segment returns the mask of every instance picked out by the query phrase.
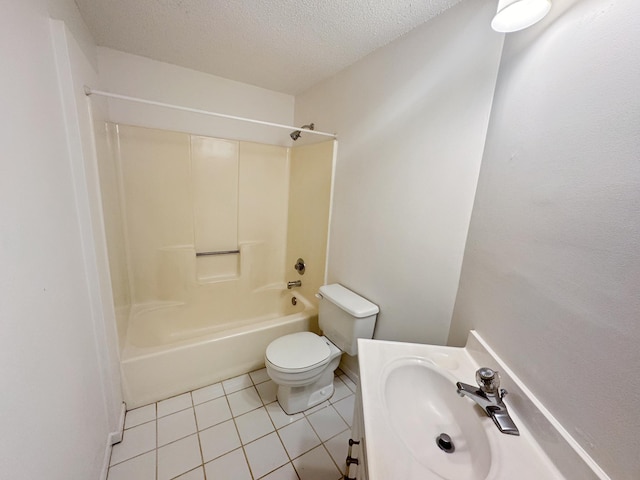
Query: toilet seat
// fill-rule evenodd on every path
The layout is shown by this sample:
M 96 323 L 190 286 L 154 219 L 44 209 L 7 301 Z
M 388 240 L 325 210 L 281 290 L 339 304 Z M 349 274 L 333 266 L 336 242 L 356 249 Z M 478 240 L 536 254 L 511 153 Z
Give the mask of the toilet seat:
M 277 339 L 270 343 L 266 350 L 266 359 L 274 370 L 284 373 L 304 372 L 310 370 L 323 366 L 329 361 L 331 350 L 326 340 L 311 332 L 299 332 L 292 334 L 286 335 Z

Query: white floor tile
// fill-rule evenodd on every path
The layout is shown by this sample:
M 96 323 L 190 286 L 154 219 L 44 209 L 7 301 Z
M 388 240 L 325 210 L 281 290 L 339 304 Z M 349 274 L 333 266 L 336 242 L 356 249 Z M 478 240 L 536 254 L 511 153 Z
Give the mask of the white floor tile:
M 353 394 L 353 393 L 342 380 L 340 377 L 334 377 L 334 393 L 331 398 L 330 402 L 334 403 L 348 396 Z
M 275 430 L 270 418 L 265 408 L 263 407 L 234 418 L 242 443 L 246 444 Z
M 265 407 L 275 426 L 278 429 L 284 426 L 292 423 L 298 420 L 304 416 L 302 413 L 292 415 L 288 415 L 285 413 L 277 402 L 274 402 L 269 404 Z
M 255 386 L 258 392 L 260 397 L 265 405 L 276 401 L 277 385 L 273 381 L 269 380 Z
M 287 463 L 289 460 L 285 450 L 276 433 L 274 432 L 251 443 L 245 446 L 245 450 L 250 467 L 253 474 L 254 478 L 259 478 Z
M 150 451 L 156 448 L 156 426 L 155 422 L 150 422 L 125 430 L 122 441 L 113 447 L 110 464 L 111 466 L 131 458 Z
M 187 472 L 195 468 L 202 463 L 197 435 L 192 435 L 159 448 L 158 451 L 158 480 L 168 480 Z
M 225 397 L 221 397 L 195 406 L 195 411 L 198 429 L 203 430 L 212 426 L 228 420 L 232 418 L 231 410 Z
M 343 431 L 348 429 L 349 427 L 334 408 L 331 406 L 307 416 L 307 418 L 322 441 L 325 441 Z
M 262 368 L 264 369 L 257 370 L 249 373 L 250 376 L 253 383 L 257 385 L 257 384 L 270 380 L 270 377 L 268 376 L 266 368 Z
M 281 428 L 278 433 L 290 458 L 293 459 L 312 449 L 320 444 L 321 442 L 306 418 L 304 418 L 296 422 Z
M 204 461 L 208 462 L 241 446 L 241 444 L 233 421 L 230 420 L 199 432 L 201 448 Z
M 107 478 L 107 480 L 155 480 L 156 476 L 156 452 L 155 450 L 123 462 L 117 465 L 110 467 Z
M 161 401 L 157 403 L 157 414 L 158 418 L 192 407 L 192 403 L 191 396 L 188 392 L 184 394 L 180 395 Z
M 206 477 L 210 479 L 249 480 L 253 480 L 250 472 L 242 449 L 240 448 L 222 456 L 210 462 L 205 464 Z
M 342 477 L 331 458 L 323 446 L 319 446 L 307 453 L 296 459 L 292 462 L 301 480 L 336 480 Z
M 191 392 L 194 405 L 195 405 L 224 396 L 225 393 L 221 383 L 218 383 L 211 385 Z
M 207 478 L 242 480 L 337 480 L 341 478 L 340 470 L 346 470 L 345 461 L 353 416 L 356 384 L 338 371 L 334 381 L 334 394 L 331 399 L 303 413 L 287 416 L 276 400 L 277 386 L 268 376 L 264 368 L 222 382 L 127 412 L 123 442 L 114 446 L 107 480 L 203 480 Z
M 355 382 L 350 379 L 347 375 L 340 375 L 340 379 L 344 382 L 351 391 L 355 393 L 357 388 L 357 386 Z
M 346 458 L 348 454 L 349 445 L 348 443 L 352 433 L 348 430 L 326 441 L 324 444 L 330 455 L 336 464 L 341 469 L 342 473 L 346 473 Z
M 353 421 L 353 417 L 355 402 L 355 395 L 351 395 L 333 404 L 333 407 L 337 410 L 340 415 L 351 428 Z
M 174 480 L 205 480 L 205 477 L 203 467 L 199 467 L 197 468 L 175 478 L 177 479 Z
M 261 478 L 260 480 L 298 480 L 298 476 L 293 467 L 291 463 L 287 463 L 282 467 L 267 475 Z
M 255 409 L 263 406 L 262 402 L 254 386 L 250 387 L 228 395 L 227 396 L 233 416 L 241 415 Z
M 126 412 L 124 428 L 127 429 L 156 419 L 156 407 L 155 403 L 153 404 L 137 408 Z
M 310 409 L 304 411 L 303 413 L 307 416 L 322 409 L 326 408 L 330 406 L 330 402 L 327 400 L 315 406 Z
M 162 446 L 179 439 L 188 436 L 197 432 L 193 407 L 173 414 L 160 418 L 157 423 L 158 447 Z
M 223 387 L 226 394 L 228 395 L 237 391 L 244 389 L 253 385 L 250 376 L 247 374 L 245 374 L 240 376 L 229 379 L 222 382 Z

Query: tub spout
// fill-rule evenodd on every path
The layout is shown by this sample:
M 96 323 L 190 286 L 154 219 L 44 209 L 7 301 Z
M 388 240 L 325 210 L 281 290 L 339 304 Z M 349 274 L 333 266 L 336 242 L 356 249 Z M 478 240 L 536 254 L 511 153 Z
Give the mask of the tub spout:
M 302 283 L 301 280 L 296 280 L 298 281 L 290 281 L 287 283 L 287 287 L 288 289 L 292 289 L 294 287 L 301 287 Z

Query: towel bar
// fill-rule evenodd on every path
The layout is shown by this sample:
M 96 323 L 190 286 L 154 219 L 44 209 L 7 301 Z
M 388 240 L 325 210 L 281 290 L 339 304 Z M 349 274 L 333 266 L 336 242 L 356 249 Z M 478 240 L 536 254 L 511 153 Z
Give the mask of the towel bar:
M 220 251 L 200 252 L 196 252 L 196 257 L 201 256 L 209 256 L 220 255 L 235 254 L 239 254 L 241 250 L 227 250 L 225 251 Z

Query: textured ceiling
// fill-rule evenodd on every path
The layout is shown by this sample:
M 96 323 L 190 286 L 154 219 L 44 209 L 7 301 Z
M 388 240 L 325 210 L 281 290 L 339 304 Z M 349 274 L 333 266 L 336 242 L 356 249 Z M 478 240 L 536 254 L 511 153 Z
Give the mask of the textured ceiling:
M 461 0 L 155 0 L 75 0 L 82 15 L 99 45 L 209 73 L 273 90 L 293 94 L 303 91 L 442 12 Z

